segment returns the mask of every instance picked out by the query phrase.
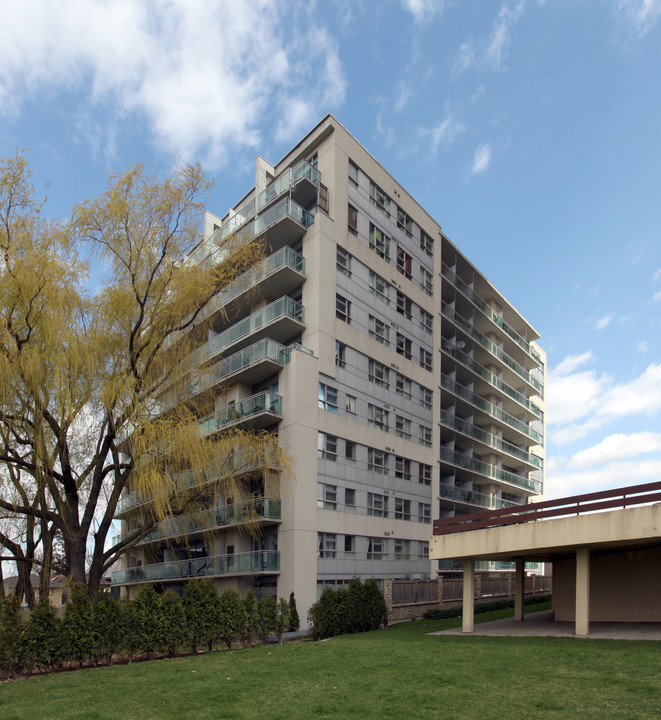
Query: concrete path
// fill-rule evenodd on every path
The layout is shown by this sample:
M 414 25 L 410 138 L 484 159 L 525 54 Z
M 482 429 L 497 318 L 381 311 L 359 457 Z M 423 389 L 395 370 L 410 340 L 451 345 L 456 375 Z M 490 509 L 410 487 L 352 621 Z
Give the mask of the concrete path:
M 574 623 L 568 622 L 555 622 L 552 610 L 526 614 L 525 621 L 517 622 L 512 618 L 475 624 L 473 633 L 465 634 L 458 628 L 433 633 L 429 635 L 456 635 L 537 637 L 541 636 L 562 637 L 574 637 L 578 639 L 604 639 L 661 641 L 661 623 L 613 623 L 595 622 L 590 623 L 590 634 L 586 636 L 575 636 L 574 631 Z

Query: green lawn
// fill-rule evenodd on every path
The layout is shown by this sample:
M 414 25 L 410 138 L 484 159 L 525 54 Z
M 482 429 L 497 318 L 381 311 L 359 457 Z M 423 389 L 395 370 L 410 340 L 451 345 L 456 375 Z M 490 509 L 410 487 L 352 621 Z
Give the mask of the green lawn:
M 604 641 L 567 638 L 495 638 L 464 636 L 425 636 L 429 632 L 459 625 L 459 619 L 403 623 L 382 631 L 321 641 L 292 644 L 57 674 L 0 684 L 0 717 L 4 720 L 62 718 L 73 719 L 138 718 L 187 720 L 211 718 L 264 719 L 354 718 L 359 720 L 397 718 L 481 719 L 598 718 L 644 718 L 661 719 L 661 646 L 649 641 Z M 489 618 L 505 616 L 509 611 L 488 614 Z

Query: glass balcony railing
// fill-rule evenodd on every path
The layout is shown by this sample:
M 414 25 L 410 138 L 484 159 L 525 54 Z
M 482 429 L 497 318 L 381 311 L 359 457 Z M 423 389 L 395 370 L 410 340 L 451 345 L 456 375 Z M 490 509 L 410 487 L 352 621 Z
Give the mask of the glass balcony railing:
M 543 464 L 540 458 L 522 449 L 487 432 L 473 424 L 468 422 L 445 410 L 441 409 L 441 423 L 477 440 L 493 448 L 506 453 L 538 468 L 541 468 Z
M 196 365 L 206 361 L 220 352 L 226 347 L 249 335 L 264 326 L 280 318 L 289 317 L 301 323 L 305 322 L 303 305 L 289 297 L 285 296 L 258 311 L 227 329 L 199 348 L 192 355 L 191 364 Z
M 480 396 L 456 382 L 443 373 L 441 376 L 441 383 L 442 387 L 449 390 L 456 395 L 482 410 L 495 419 L 499 420 L 542 445 L 544 437 L 524 422 L 505 412 L 501 409 L 485 400 Z
M 257 498 L 241 503 L 237 503 L 205 509 L 185 516 L 168 518 L 156 524 L 152 529 L 138 544 L 142 544 L 173 537 L 206 531 L 231 525 L 238 525 L 269 520 L 281 520 L 281 500 L 269 498 Z
M 492 509 L 498 509 L 510 507 L 521 504 L 472 491 L 470 491 L 441 483 L 439 487 L 439 497 L 443 499 L 460 502 L 485 508 Z
M 276 551 L 258 551 L 252 552 L 179 560 L 140 566 L 117 571 L 112 573 L 112 584 L 116 585 L 185 579 L 211 576 L 265 573 L 278 573 L 280 569 L 280 553 Z
M 527 369 L 519 364 L 499 347 L 485 336 L 464 318 L 446 304 L 442 302 L 442 315 L 459 327 L 467 334 L 475 340 L 492 354 L 504 363 L 508 367 L 537 390 L 541 393 L 542 385 L 527 370 Z
M 203 437 L 219 431 L 234 424 L 244 421 L 253 416 L 264 413 L 270 414 L 276 419 L 281 417 L 282 411 L 282 397 L 273 393 L 264 391 L 228 406 L 206 417 L 198 422 L 198 429 Z
M 459 361 L 473 372 L 504 393 L 531 412 L 539 419 L 543 419 L 543 413 L 541 409 L 533 403 L 523 394 L 513 388 L 474 360 L 468 355 L 460 350 L 453 344 L 442 338 L 441 343 L 441 349 Z
M 541 482 L 532 480 L 508 471 L 504 470 L 454 451 L 441 448 L 440 459 L 444 462 L 472 471 L 484 476 L 518 486 L 534 493 L 541 493 L 542 487 Z
M 529 343 L 509 325 L 478 295 L 465 283 L 447 266 L 443 263 L 442 268 L 442 276 L 446 278 L 449 282 L 463 294 L 490 319 L 524 350 L 539 362 L 541 362 L 541 356 L 530 343 Z

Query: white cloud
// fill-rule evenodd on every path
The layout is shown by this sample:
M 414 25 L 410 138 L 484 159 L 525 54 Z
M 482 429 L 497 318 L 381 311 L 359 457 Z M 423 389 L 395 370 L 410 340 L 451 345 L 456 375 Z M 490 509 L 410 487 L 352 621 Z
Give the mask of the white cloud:
M 108 127 L 117 127 L 135 113 L 149 124 L 156 144 L 168 152 L 184 157 L 203 156 L 214 167 L 224 162 L 229 148 L 237 145 L 252 146 L 258 142 L 260 121 L 267 112 L 277 121 L 278 139 L 294 138 L 303 126 L 344 102 L 345 80 L 335 43 L 324 28 L 305 21 L 306 6 L 284 6 L 275 0 L 229 0 L 225 2 L 172 0 L 166 5 L 138 0 L 118 0 L 112 3 L 99 3 L 92 0 L 36 0 L 30 3 L 12 3 L 3 8 L 3 41 L 0 45 L 0 113 L 18 113 L 25 98 L 70 89 L 87 96 L 86 106 L 98 116 L 109 116 Z M 98 134 L 97 126 L 88 131 L 81 127 L 81 136 Z M 84 125 L 85 115 L 76 119 Z
M 489 143 L 481 143 L 475 151 L 472 168 L 472 174 L 478 174 L 484 172 L 489 166 L 491 158 L 491 149 Z
M 599 412 L 601 416 L 614 418 L 643 413 L 654 414 L 661 409 L 661 364 L 651 364 L 645 370 L 643 374 L 629 382 L 614 386 L 608 389 L 600 399 Z
M 615 316 L 613 312 L 600 318 L 596 323 L 595 328 L 598 330 L 604 329 L 608 326 Z
M 649 347 L 649 343 L 646 341 L 639 341 L 636 347 L 636 351 L 642 354 L 646 354 L 648 351 Z
M 594 369 L 584 371 L 558 375 L 552 371 L 548 373 L 546 394 L 547 402 L 547 424 L 552 425 L 573 425 L 577 421 L 596 411 L 601 398 L 610 382 L 610 378 L 604 374 L 599 377 Z M 554 430 L 550 432 L 555 442 L 559 442 L 559 433 Z M 575 425 L 571 431 L 578 434 L 578 429 Z
M 457 120 L 451 115 L 447 115 L 444 119 L 433 127 L 423 130 L 422 134 L 431 136 L 432 145 L 431 152 L 435 155 L 440 147 L 449 145 L 461 134 L 465 131 L 465 127 L 463 123 Z
M 445 7 L 445 0 L 402 0 L 402 7 L 412 14 L 416 22 L 423 24 L 430 22 L 438 15 L 442 14 Z
M 618 433 L 607 436 L 597 444 L 575 453 L 567 465 L 567 469 L 583 469 L 598 466 L 648 453 L 661 451 L 661 433 L 645 432 L 627 434 Z
M 661 300 L 661 291 L 657 291 L 653 296 L 653 301 L 655 302 L 659 302 L 657 301 Z
M 655 282 L 661 278 L 661 268 L 654 273 L 652 277 L 652 281 Z
M 661 16 L 661 0 L 618 0 L 616 7 L 616 16 L 622 19 L 629 30 L 637 39 L 641 39 L 649 33 Z
M 553 370 L 554 376 L 564 376 L 573 373 L 577 369 L 585 364 L 594 360 L 594 357 L 591 351 L 588 351 L 578 355 L 569 355 Z

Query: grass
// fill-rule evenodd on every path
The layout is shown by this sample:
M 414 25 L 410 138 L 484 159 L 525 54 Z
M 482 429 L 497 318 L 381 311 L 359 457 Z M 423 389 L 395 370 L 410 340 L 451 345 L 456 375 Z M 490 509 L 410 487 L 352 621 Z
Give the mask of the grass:
M 321 642 L 307 642 L 64 673 L 16 681 L 0 685 L 0 717 L 4 720 L 35 719 L 100 720 L 108 718 L 193 719 L 289 720 L 317 718 L 359 719 L 440 718 L 444 720 L 542 718 L 655 719 L 661 718 L 661 652 L 656 642 L 597 640 L 566 638 L 521 638 L 454 636 L 427 637 L 426 633 L 461 625 L 458 618 L 402 623 L 383 631 L 335 638 Z M 480 621 L 511 615 L 507 610 L 477 616 Z

